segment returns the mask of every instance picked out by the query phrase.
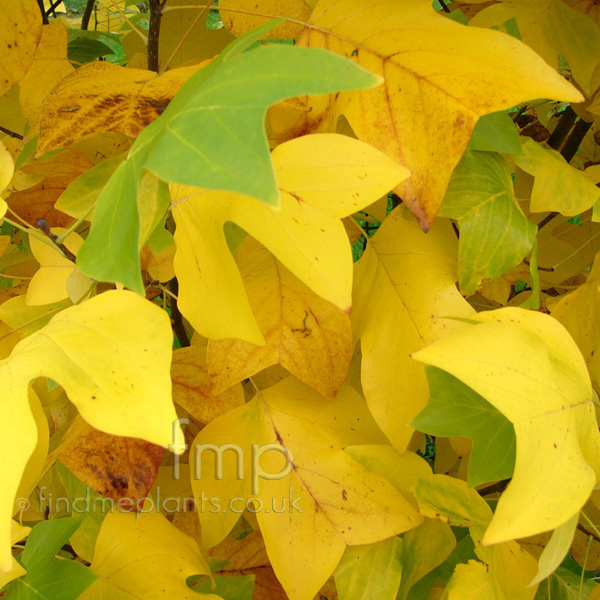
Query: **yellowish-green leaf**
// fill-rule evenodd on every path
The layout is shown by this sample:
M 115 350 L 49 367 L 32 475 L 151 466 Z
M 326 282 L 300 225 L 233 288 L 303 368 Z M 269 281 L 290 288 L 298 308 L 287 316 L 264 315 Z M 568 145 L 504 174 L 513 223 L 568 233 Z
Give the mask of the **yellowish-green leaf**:
M 353 321 L 354 336 L 361 339 L 362 361 L 361 381 L 370 410 L 378 424 L 398 451 L 404 453 L 414 430 L 407 424 L 427 405 L 428 389 L 424 369 L 408 356 L 449 332 L 462 327 L 461 323 L 443 317 L 452 316 L 467 317 L 475 312 L 457 291 L 455 283 L 458 278 L 456 258 L 457 240 L 449 221 L 440 221 L 434 230 L 425 235 L 409 212 L 399 207 L 387 217 L 380 229 L 369 241 L 365 253 L 355 267 Z
M 569 165 L 561 155 L 554 150 L 544 148 L 532 139 L 528 139 L 523 145 L 523 154 L 515 156 L 515 160 L 518 166 L 535 177 L 531 199 L 530 210 L 536 212 L 556 211 L 565 216 L 572 216 L 580 214 L 593 206 L 600 197 L 600 191 L 589 179 L 584 173 Z
M 320 298 L 275 259 L 272 254 L 252 238 L 248 238 L 242 245 L 236 255 L 238 266 L 243 277 L 250 303 L 266 343 L 262 347 L 237 339 L 209 341 L 207 355 L 211 386 L 214 393 L 219 393 L 263 369 L 275 364 L 280 364 L 299 379 L 332 400 L 345 380 L 352 353 L 352 335 L 349 315 L 330 303 Z
M 304 122 L 303 133 L 311 131 L 337 111 L 344 113 L 358 137 L 382 150 L 412 171 L 412 177 L 395 189 L 417 216 L 425 231 L 433 222 L 453 171 L 465 149 L 478 118 L 528 100 L 545 97 L 576 102 L 582 101 L 582 95 L 544 62 L 536 53 L 516 39 L 498 32 L 463 26 L 436 13 L 428 0 L 321 0 L 309 19 L 316 27 L 307 27 L 298 40 L 300 45 L 323 47 L 348 57 L 373 72 L 385 76 L 385 85 L 369 90 L 340 94 L 336 101 L 308 114 L 300 112 L 288 131 L 298 134 L 297 121 Z
M 77 219 L 87 217 L 91 220 L 93 207 L 103 187 L 107 182 L 112 174 L 119 165 L 126 158 L 126 154 L 122 153 L 112 157 L 99 163 L 84 173 L 67 186 L 65 190 L 55 204 L 55 208 Z
M 554 530 L 550 539 L 544 548 L 538 562 L 538 571 L 531 583 L 531 585 L 538 583 L 547 577 L 559 567 L 568 552 L 574 537 L 580 513 L 576 513 L 573 517 Z
M 449 523 L 469 528 L 474 545 L 474 551 L 477 556 L 486 566 L 485 587 L 490 587 L 494 592 L 474 597 L 489 598 L 495 600 L 532 600 L 536 593 L 537 587 L 529 587 L 537 566 L 535 559 L 514 541 L 509 541 L 488 547 L 481 546 L 483 532 L 492 517 L 492 511 L 483 498 L 473 488 L 468 488 L 466 482 L 443 475 L 433 475 L 421 479 L 414 485 L 414 492 L 419 501 L 421 512 L 429 516 L 439 518 Z M 447 589 L 452 590 L 451 579 Z M 456 598 L 462 597 L 457 594 Z
M 0 95 L 4 94 L 24 76 L 31 65 L 38 44 L 42 34 L 42 20 L 39 7 L 35 0 L 4 0 L 0 8 L 0 46 L 3 51 L 3 59 L 0 68 Z
M 26 570 L 13 557 L 13 568 L 8 572 L 0 572 L 0 586 L 4 587 L 8 583 L 13 580 L 26 574 Z M 15 544 L 26 538 L 31 530 L 31 528 L 23 526 L 13 519 L 11 522 L 11 543 Z
M 363 545 L 376 542 L 416 526 L 423 520 L 407 499 L 384 478 L 358 464 L 343 449 L 350 445 L 383 443 L 385 439 L 370 416 L 362 399 L 352 388 L 344 386 L 334 401 L 329 401 L 295 379 L 290 377 L 260 393 L 250 402 L 214 420 L 203 429 L 194 441 L 195 451 L 191 454 L 192 486 L 195 496 L 217 499 L 220 510 L 199 509 L 204 547 L 211 547 L 220 542 L 233 527 L 249 498 L 254 498 L 254 508 L 273 569 L 291 600 L 310 600 L 333 572 L 347 545 Z M 280 451 L 266 450 L 260 460 L 260 468 L 252 467 L 251 444 L 279 446 L 290 457 L 288 462 Z M 224 445 L 233 442 L 237 445 L 222 453 L 220 460 L 223 470 L 216 478 L 213 452 L 198 446 L 204 444 Z M 239 467 L 243 468 L 242 478 L 238 478 Z
M 169 374 L 172 334 L 169 318 L 165 312 L 132 292 L 115 290 L 107 292 L 57 314 L 43 329 L 19 342 L 9 357 L 0 363 L 0 387 L 3 391 L 3 397 L 12 400 L 1 404 L 0 419 L 2 426 L 2 448 L 6 458 L 0 472 L 5 492 L 0 502 L 0 571 L 9 571 L 12 563 L 10 548 L 10 518 L 12 514 L 12 503 L 28 461 L 35 449 L 38 436 L 36 423 L 30 409 L 27 392 L 29 382 L 41 376 L 47 376 L 61 385 L 84 418 L 93 426 L 108 433 L 136 437 L 165 446 L 172 441 L 172 423 L 177 417 L 170 397 L 171 383 Z
M 80 600 L 102 600 L 108 598 L 117 598 L 121 600 L 154 600 L 159 597 L 169 600 L 223 600 L 213 594 L 198 594 L 187 586 L 186 579 L 193 575 L 210 575 L 210 570 L 195 541 L 180 531 L 162 515 L 152 511 L 140 515 L 116 511 L 106 515 L 99 533 L 91 569 L 101 577 L 80 596 Z
M 492 517 L 492 511 L 483 498 L 472 488 L 468 488 L 466 482 L 443 475 L 429 475 L 418 480 L 413 487 L 413 491 L 420 505 L 421 513 L 430 518 L 438 518 L 451 525 L 456 526 L 474 528 L 485 528 Z
M 173 212 L 177 225 L 175 236 L 177 248 L 174 264 L 180 285 L 179 304 L 181 311 L 199 333 L 211 339 L 238 338 L 257 345 L 264 345 L 264 338 L 254 318 L 239 271 L 229 251 L 223 228 L 224 221 L 233 221 L 263 244 L 297 277 L 315 293 L 344 310 L 349 310 L 351 305 L 352 257 L 344 227 L 340 219 L 370 204 L 408 175 L 408 171 L 365 143 L 344 136 L 328 134 L 294 140 L 278 147 L 272 156 L 278 179 L 284 181 L 286 186 L 280 193 L 281 209 L 275 210 L 252 198 L 228 192 L 212 191 L 174 185 L 172 189 Z M 333 193 L 328 177 L 338 181 L 335 174 L 342 165 L 348 187 L 343 187 L 340 194 Z M 334 199 L 330 206 L 324 199 L 330 192 Z
M 400 560 L 402 567 L 402 575 L 397 599 L 402 600 L 406 599 L 412 586 L 424 576 L 446 560 L 456 545 L 456 539 L 450 527 L 438 519 L 426 519 L 420 526 L 406 533 L 403 537 L 400 549 Z
M 471 152 L 467 151 L 455 171 L 438 215 L 458 220 L 460 229 L 459 252 L 459 285 L 462 293 L 468 296 L 474 293 L 483 278 L 495 279 L 520 263 L 532 247 L 537 229 L 534 224 L 527 220 L 515 199 L 510 169 L 506 161 L 500 154 L 488 152 Z
M 376 598 L 380 600 L 395 600 L 399 589 L 402 572 L 402 565 L 400 561 L 400 548 L 403 542 L 397 537 L 393 537 L 370 545 L 348 547 L 345 552 L 335 572 L 335 582 L 339 600 L 353 600 L 359 594 L 364 598 Z
M 484 543 L 491 544 L 535 534 L 558 527 L 570 519 L 587 501 L 600 473 L 600 438 L 592 401 L 592 390 L 585 363 L 574 341 L 558 321 L 545 314 L 514 308 L 506 308 L 479 314 L 471 319 L 475 324 L 439 341 L 416 354 L 415 358 L 424 363 L 439 367 L 457 377 L 489 401 L 514 424 L 517 443 L 516 463 L 513 479 L 500 499 L 493 519 L 484 537 Z

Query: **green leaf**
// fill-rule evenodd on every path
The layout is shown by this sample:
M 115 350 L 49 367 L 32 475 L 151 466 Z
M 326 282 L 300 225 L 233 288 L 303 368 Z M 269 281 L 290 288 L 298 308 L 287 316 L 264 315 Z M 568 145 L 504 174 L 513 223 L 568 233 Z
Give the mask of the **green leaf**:
M 65 487 L 70 502 L 71 510 L 82 519 L 82 524 L 70 537 L 70 543 L 80 557 L 91 563 L 96 540 L 106 513 L 109 509 L 109 504 L 104 502 L 105 497 L 92 490 L 59 461 L 54 464 L 61 481 Z
M 99 40 L 82 37 L 79 37 L 69 42 L 68 47 L 68 59 L 76 62 L 85 64 L 93 61 L 100 57 L 114 54 L 113 50 L 108 46 Z
M 563 567 L 559 567 L 547 580 L 541 582 L 534 600 L 580 600 L 586 598 L 596 586 L 595 581 L 591 579 L 581 580 L 581 575 L 573 572 Z
M 495 279 L 511 268 L 519 264 L 531 249 L 536 235 L 536 226 L 526 219 L 513 196 L 513 186 L 508 164 L 499 154 L 467 151 L 455 171 L 438 214 L 457 220 L 460 228 L 459 255 L 459 283 L 462 294 L 469 295 L 475 292 L 482 278 Z
M 23 554 L 19 557 L 22 565 L 27 571 L 26 575 L 10 583 L 3 600 L 76 600 L 84 590 L 98 578 L 97 574 L 80 563 L 70 560 L 56 560 L 55 557 L 59 550 L 81 524 L 83 519 L 78 518 L 64 518 L 44 521 L 36 525 L 31 531 Z
M 509 115 L 502 111 L 500 111 L 480 117 L 473 131 L 468 147 L 471 151 L 481 151 L 496 152 L 510 154 L 518 154 L 522 153 L 520 140 L 514 124 Z
M 221 597 L 224 600 L 252 600 L 255 581 L 255 575 L 237 576 L 216 575 L 211 579 L 204 579 L 193 586 L 192 589 L 196 592 L 207 594 L 214 594 Z M 212 587 L 213 580 L 216 587 Z
M 149 170 L 163 181 L 242 193 L 275 207 L 279 205 L 279 196 L 264 128 L 264 119 L 269 106 L 287 98 L 302 94 L 323 94 L 371 87 L 380 83 L 381 79 L 342 57 L 322 50 L 281 45 L 267 46 L 239 54 L 275 25 L 276 21 L 237 39 L 213 62 L 190 77 L 161 116 L 143 131 L 132 148 L 128 160 L 119 167 L 99 197 L 90 234 L 80 251 L 77 262 L 82 271 L 96 280 L 118 282 L 141 294 L 144 290 L 140 271 L 138 245 L 140 233 L 140 217 L 135 201 L 143 169 Z
M 488 482 L 511 477 L 514 469 L 516 450 L 516 440 L 513 426 L 507 418 L 481 396 L 456 378 L 438 368 L 426 367 L 426 373 L 430 389 L 431 397 L 427 406 L 410 424 L 419 430 L 436 436 L 457 437 L 470 437 L 474 442 L 469 462 L 468 485 L 472 487 Z

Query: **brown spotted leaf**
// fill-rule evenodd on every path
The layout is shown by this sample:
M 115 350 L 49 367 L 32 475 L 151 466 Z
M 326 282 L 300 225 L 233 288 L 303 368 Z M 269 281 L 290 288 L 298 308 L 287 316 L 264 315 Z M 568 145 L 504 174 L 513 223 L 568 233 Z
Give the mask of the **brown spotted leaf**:
M 161 115 L 185 81 L 204 64 L 175 69 L 160 76 L 149 70 L 124 68 L 107 62 L 94 62 L 82 67 L 59 83 L 45 102 L 40 120 L 40 136 L 37 153 L 41 155 L 53 149 L 68 146 L 83 138 L 99 133 L 120 133 L 136 138 L 145 126 Z
M 138 501 L 146 497 L 156 478 L 164 452 L 163 447 L 139 439 L 112 435 L 96 430 L 78 415 L 65 435 L 58 449 L 53 453 L 53 457 L 62 463 L 75 475 L 93 490 L 115 501 L 128 497 L 133 502 L 118 504 L 125 509 L 136 506 Z

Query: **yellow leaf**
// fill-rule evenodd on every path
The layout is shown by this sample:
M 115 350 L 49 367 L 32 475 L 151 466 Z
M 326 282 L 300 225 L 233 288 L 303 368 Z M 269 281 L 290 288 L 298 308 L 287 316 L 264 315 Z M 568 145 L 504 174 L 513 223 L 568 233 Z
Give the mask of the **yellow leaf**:
M 307 0 L 224 0 L 219 4 L 219 8 L 224 9 L 220 14 L 224 25 L 237 37 L 269 21 L 274 17 L 279 17 L 293 15 L 293 20 L 306 21 L 311 14 L 311 8 Z M 269 39 L 296 39 L 302 31 L 302 25 L 287 21 L 268 32 L 265 37 Z M 267 15 L 272 15 L 272 17 L 260 16 L 254 14 Z
M 409 212 L 399 208 L 388 216 L 379 230 L 369 241 L 365 253 L 355 268 L 353 322 L 355 337 L 361 339 L 362 359 L 362 385 L 371 413 L 394 447 L 401 453 L 405 451 L 414 431 L 408 424 L 426 405 L 428 398 L 428 386 L 422 366 L 411 360 L 409 354 L 462 325 L 456 321 L 442 318 L 448 316 L 471 316 L 474 311 L 457 291 L 455 283 L 458 278 L 456 258 L 457 252 L 457 240 L 449 221 L 440 221 L 436 229 L 425 235 Z
M 55 148 L 66 147 L 88 136 L 100 133 L 122 133 L 135 138 L 141 130 L 160 115 L 186 80 L 203 65 L 179 68 L 159 76 L 151 71 L 121 67 L 103 61 L 90 63 L 82 67 L 60 81 L 45 101 L 40 119 L 40 137 L 37 150 L 37 157 Z
M 49 25 L 44 25 L 40 42 L 35 54 L 33 64 L 19 85 L 20 91 L 20 103 L 23 114 L 32 127 L 38 123 L 43 104 L 49 94 L 58 83 L 65 77 L 76 70 L 67 59 L 67 53 L 68 33 L 66 27 L 59 23 Z
M 206 364 L 206 347 L 197 345 L 193 345 L 187 348 L 181 348 L 174 351 L 171 372 L 173 388 L 173 401 L 189 412 L 192 417 L 204 424 L 208 423 L 222 414 L 244 403 L 244 393 L 241 385 L 236 385 L 217 395 L 211 394 L 208 370 Z
M 470 25 L 481 27 L 499 26 L 512 18 L 516 19 L 523 41 L 544 58 L 547 63 L 557 68 L 559 55 L 564 55 L 574 79 L 588 98 L 596 89 L 591 87 L 592 76 L 600 58 L 600 30 L 597 24 L 581 14 L 581 6 L 575 6 L 579 0 L 568 0 L 564 2 L 557 0 L 504 0 L 503 2 L 486 8 L 470 21 Z M 569 4 L 578 10 L 573 10 L 564 4 Z
M 542 97 L 579 102 L 583 100 L 582 95 L 552 69 L 532 50 L 514 38 L 498 32 L 463 26 L 436 13 L 428 0 L 321 0 L 309 20 L 315 27 L 307 27 L 298 40 L 299 45 L 326 48 L 352 59 L 372 72 L 385 76 L 385 85 L 369 90 L 339 94 L 337 106 L 325 105 L 310 114 L 304 133 L 331 117 L 323 112 L 344 112 L 357 137 L 382 150 L 412 171 L 412 177 L 395 189 L 417 216 L 425 231 L 432 225 L 452 173 L 466 147 L 478 118 L 485 114 L 505 109 L 525 101 Z
M 198 594 L 187 586 L 186 579 L 193 575 L 210 574 L 210 570 L 193 539 L 181 532 L 162 515 L 152 512 L 139 515 L 117 511 L 108 514 L 104 520 L 97 540 L 91 569 L 101 577 L 80 596 L 80 600 L 100 600 L 108 598 L 118 598 L 124 600 L 154 600 L 159 596 L 165 600 L 223 600 L 218 596 L 211 594 Z
M 256 514 L 271 563 L 278 578 L 291 600 L 310 600 L 332 573 L 346 546 L 372 543 L 413 528 L 423 520 L 408 501 L 384 478 L 358 464 L 343 449 L 349 445 L 383 443 L 383 437 L 370 416 L 360 396 L 349 387 L 344 387 L 334 401 L 328 401 L 293 378 L 289 378 L 258 394 L 252 401 L 209 423 L 196 438 L 191 455 L 192 485 L 195 496 L 219 503 L 219 510 L 212 504 L 198 508 L 205 548 L 220 542 L 232 528 L 246 505 Z M 227 445 L 234 439 L 237 444 L 218 457 L 224 472 L 215 471 L 215 460 L 208 444 Z
M 175 236 L 177 251 L 173 265 L 180 282 L 179 307 L 196 331 L 211 339 L 238 338 L 254 344 L 264 344 L 264 339 L 254 319 L 241 277 L 228 248 L 222 224 L 227 221 L 234 222 L 263 244 L 297 277 L 315 293 L 344 310 L 350 310 L 351 301 L 352 259 L 347 237 L 340 219 L 371 203 L 408 175 L 407 171 L 380 152 L 357 140 L 338 135 L 315 135 L 303 140 L 295 140 L 278 147 L 272 155 L 278 178 L 285 180 L 291 192 L 280 191 L 281 209 L 274 210 L 252 198 L 227 192 L 213 191 L 176 185 L 172 185 L 172 209 L 177 225 Z M 335 172 L 342 166 L 347 179 L 352 184 L 366 177 L 367 185 L 357 197 L 352 187 L 339 195 L 333 194 L 334 200 L 330 206 L 325 203 L 321 188 L 331 191 L 331 186 L 326 183 L 327 173 L 335 179 Z M 294 172 L 292 157 L 296 157 L 302 166 L 301 171 L 307 179 Z
M 3 59 L 0 68 L 0 96 L 21 80 L 31 65 L 38 44 L 42 34 L 42 21 L 39 7 L 35 0 L 3 0 L 0 10 L 0 46 L 3 52 Z
M 317 296 L 274 258 L 272 254 L 252 238 L 247 238 L 235 255 L 244 280 L 250 303 L 266 342 L 265 346 L 257 346 L 237 339 L 209 341 L 207 355 L 212 391 L 219 393 L 263 369 L 275 364 L 280 364 L 299 379 L 332 400 L 345 380 L 352 353 L 352 335 L 349 316 L 345 312 Z
M 72 274 L 77 270 L 75 263 L 61 255 L 54 247 L 42 241 L 38 238 L 30 235 L 29 239 L 32 253 L 40 265 L 40 269 L 36 272 L 31 280 L 27 291 L 26 302 L 27 306 L 35 306 L 55 303 L 68 298 L 67 281 Z M 64 245 L 76 256 L 84 241 L 79 234 L 73 232 L 64 240 Z M 59 235 L 67 230 L 63 228 L 52 228 L 52 234 Z M 90 279 L 85 277 L 89 286 Z
M 14 161 L 11 154 L 4 144 L 0 140 L 0 194 L 7 187 L 13 177 L 14 169 Z M 0 209 L 0 218 L 2 218 L 6 211 L 6 204 L 4 201 L 4 210 Z
M 514 424 L 517 443 L 516 465 L 512 481 L 499 500 L 494 517 L 484 536 L 484 543 L 491 544 L 531 535 L 558 527 L 570 519 L 586 502 L 600 474 L 600 440 L 592 400 L 592 390 L 585 363 L 575 343 L 559 322 L 545 314 L 516 308 L 505 308 L 481 313 L 471 318 L 476 324 L 462 329 L 422 350 L 414 356 L 417 360 L 440 368 L 454 375 L 484 397 Z
M 149 278 L 154 281 L 165 282 L 170 281 L 175 275 L 173 267 L 173 261 L 175 254 L 175 243 L 171 244 L 159 252 L 154 252 L 147 246 L 143 247 L 141 253 L 141 269 L 146 272 Z
M 600 389 L 600 324 L 597 317 L 600 306 L 600 255 L 597 254 L 592 268 L 585 283 L 572 292 L 561 296 L 558 303 L 553 307 L 551 314 L 566 328 L 577 344 L 586 362 L 593 385 L 596 389 Z
M 59 313 L 41 330 L 19 342 L 9 357 L 0 363 L 0 385 L 5 400 L 0 407 L 0 422 L 2 426 L 2 448 L 6 458 L 2 465 L 1 476 L 5 492 L 0 503 L 0 572 L 11 569 L 9 521 L 13 510 L 12 504 L 28 461 L 35 449 L 38 437 L 36 423 L 30 409 L 27 392 L 29 382 L 40 376 L 46 376 L 61 384 L 85 420 L 97 428 L 108 433 L 141 438 L 166 447 L 172 440 L 172 423 L 177 417 L 170 398 L 171 383 L 169 374 L 172 333 L 168 315 L 131 291 L 109 291 Z
M 299 197 L 313 206 L 341 218 L 346 217 L 360 210 L 388 192 L 391 181 L 406 179 L 411 175 L 409 171 L 388 158 L 379 151 L 371 146 L 345 136 L 334 134 L 322 134 L 318 136 L 305 136 L 290 141 L 275 148 L 272 155 L 279 188 L 295 197 Z

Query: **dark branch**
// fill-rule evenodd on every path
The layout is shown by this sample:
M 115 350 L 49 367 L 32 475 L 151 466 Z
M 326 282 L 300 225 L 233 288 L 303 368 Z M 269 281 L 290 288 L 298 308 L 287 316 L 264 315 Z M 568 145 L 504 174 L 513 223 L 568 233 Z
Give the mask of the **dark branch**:
M 547 143 L 552 149 L 558 150 L 568 134 L 571 130 L 577 118 L 576 114 L 569 105 L 562 114 L 557 125 Z
M 43 24 L 49 24 L 48 18 L 45 11 L 44 4 L 43 0 L 37 0 L 38 5 L 42 16 Z
M 0 126 L 0 131 L 5 134 L 17 139 L 22 140 L 24 139 L 22 135 Z
M 181 347 L 187 347 L 191 345 L 183 323 L 183 318 L 176 301 L 174 297 L 170 296 L 171 317 L 173 321 L 173 326 L 174 332 Z M 169 289 L 176 297 L 179 291 L 177 278 L 173 278 L 169 283 Z
M 162 16 L 162 8 L 166 2 L 160 2 L 160 0 L 149 0 L 150 10 L 150 16 L 147 51 L 148 69 L 152 71 L 159 72 L 159 41 L 160 27 Z
M 566 140 L 561 152 L 561 154 L 568 163 L 572 160 L 585 136 L 591 127 L 593 122 L 587 122 L 579 118 L 572 131 Z
M 505 479 L 499 481 L 494 484 L 478 490 L 476 490 L 479 495 L 483 497 L 494 493 L 503 492 L 506 488 L 511 480 L 509 479 Z
M 87 2 L 82 18 L 81 26 L 81 30 L 88 30 L 90 20 L 93 10 L 95 4 L 95 0 L 87 0 Z

